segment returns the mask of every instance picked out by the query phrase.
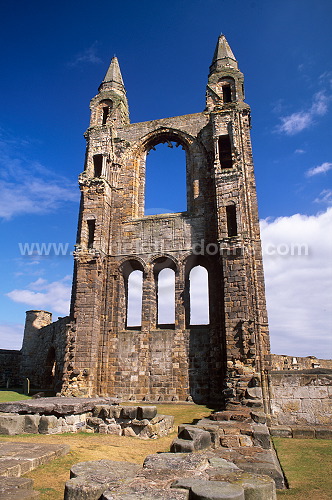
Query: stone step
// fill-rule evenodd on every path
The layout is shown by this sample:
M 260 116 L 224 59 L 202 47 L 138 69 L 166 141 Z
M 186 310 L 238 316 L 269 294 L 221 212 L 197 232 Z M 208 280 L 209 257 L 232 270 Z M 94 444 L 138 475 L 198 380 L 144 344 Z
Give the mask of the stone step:
M 0 496 L 1 500 L 27 500 L 39 497 L 39 492 L 33 490 L 33 480 L 28 478 L 22 478 L 0 477 Z

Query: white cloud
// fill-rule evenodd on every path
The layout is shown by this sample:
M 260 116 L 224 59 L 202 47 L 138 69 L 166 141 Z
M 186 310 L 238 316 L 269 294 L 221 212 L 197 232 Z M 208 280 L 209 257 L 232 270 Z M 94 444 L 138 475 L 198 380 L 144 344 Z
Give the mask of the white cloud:
M 272 221 L 266 219 L 261 222 L 261 228 L 264 262 L 267 304 L 268 308 L 271 339 L 271 349 L 273 353 L 300 356 L 314 355 L 323 358 L 332 358 L 332 337 L 331 333 L 332 317 L 331 311 L 332 297 L 332 240 L 331 235 L 332 207 L 325 212 L 312 216 L 298 214 L 288 217 L 282 217 Z M 267 249 L 277 248 L 291 248 L 293 244 L 302 244 L 302 255 L 278 255 L 277 250 L 272 256 Z M 307 247 L 307 256 L 305 251 Z
M 326 173 L 330 170 L 332 169 L 332 163 L 328 162 L 325 162 L 321 164 L 306 171 L 306 175 L 307 177 L 311 177 L 322 173 Z
M 26 214 L 45 214 L 57 209 L 61 203 L 70 201 L 75 202 L 79 201 L 73 185 L 72 187 L 67 181 L 67 185 L 60 185 L 58 181 L 49 182 L 36 178 L 32 178 L 30 182 L 25 179 L 15 182 L 0 181 L 0 217 L 4 219 L 9 219 L 15 216 Z
M 324 91 L 320 91 L 315 94 L 313 98 L 313 102 L 310 108 L 306 110 L 302 110 L 291 114 L 286 116 L 280 117 L 281 123 L 278 128 L 278 131 L 287 135 L 294 135 L 309 127 L 313 124 L 316 117 L 325 115 L 328 110 L 328 105 L 330 98 Z
M 102 59 L 97 56 L 97 51 L 98 43 L 96 40 L 91 46 L 83 51 L 76 55 L 72 61 L 67 64 L 70 66 L 77 66 L 83 63 L 93 64 L 97 64 L 102 63 Z
M 6 294 L 9 298 L 15 302 L 26 304 L 29 307 L 53 311 L 63 316 L 69 314 L 69 309 L 71 289 L 71 276 L 66 276 L 61 280 L 49 283 L 45 280 L 41 278 L 29 284 L 26 289 L 16 289 L 11 291 Z
M 29 160 L 23 157 L 21 152 L 16 151 L 16 147 L 22 147 L 12 139 L 5 139 L 2 137 L 0 141 L 0 218 L 7 219 L 24 214 L 45 214 L 57 209 L 62 204 L 66 202 L 78 202 L 79 195 L 75 184 L 70 182 L 64 177 L 55 175 L 37 162 Z
M 20 350 L 22 346 L 23 335 L 24 331 L 24 325 L 22 324 L 4 322 L 0 324 L 0 328 L 1 348 L 2 349 Z

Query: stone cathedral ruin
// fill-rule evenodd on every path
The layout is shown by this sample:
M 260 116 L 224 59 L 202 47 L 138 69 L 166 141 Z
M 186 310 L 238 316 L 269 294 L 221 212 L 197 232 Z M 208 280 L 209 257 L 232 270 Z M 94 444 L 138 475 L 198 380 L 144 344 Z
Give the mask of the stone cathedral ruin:
M 50 367 L 54 358 L 64 395 L 115 395 L 125 399 L 217 401 L 242 398 L 248 381 L 254 376 L 260 378 L 265 400 L 267 396 L 265 373 L 269 366 L 269 342 L 255 183 L 250 138 L 250 106 L 244 102 L 244 79 L 225 36 L 221 36 L 216 47 L 207 83 L 205 111 L 199 113 L 139 123 L 130 123 L 126 93 L 118 62 L 114 57 L 96 96 L 91 101 L 91 122 L 85 135 L 87 143 L 85 168 L 79 179 L 81 197 L 70 320 L 66 322 L 66 335 L 61 346 L 55 345 L 46 364 Z M 144 216 L 145 175 L 146 157 L 150 150 L 160 143 L 167 142 L 182 146 L 186 154 L 187 212 Z M 208 274 L 209 298 L 209 324 L 191 325 L 189 286 L 191 271 L 197 265 L 204 267 Z M 158 320 L 158 275 L 165 268 L 173 269 L 175 277 L 175 322 L 171 325 L 161 325 Z M 129 276 L 135 269 L 143 273 L 142 310 L 141 325 L 134 327 L 127 324 Z M 38 321 L 50 321 L 46 314 L 33 311 L 29 313 L 23 349 L 23 365 L 37 366 L 31 357 L 31 346 L 38 341 L 39 333 L 32 331 Z M 192 251 L 203 242 L 205 247 L 199 252 Z M 34 375 L 26 373 L 33 381 Z
M 250 136 L 250 106 L 244 102 L 244 78 L 226 38 L 220 35 L 210 68 L 206 90 L 206 109 L 199 113 L 130 124 L 127 97 L 117 58 L 113 58 L 97 94 L 91 101 L 91 122 L 85 134 L 87 145 L 84 170 L 79 177 L 81 196 L 70 316 L 52 323 L 51 315 L 45 311 L 28 311 L 22 350 L 15 359 L 20 366 L 21 377 L 28 378 L 35 387 L 51 387 L 64 396 L 108 396 L 134 401 L 190 401 L 220 405 L 247 404 L 248 389 L 256 389 L 266 414 L 285 410 L 274 405 L 271 378 L 271 362 L 255 181 Z M 146 156 L 160 142 L 183 147 L 186 157 L 187 211 L 179 213 L 144 215 Z M 192 324 L 190 285 L 192 271 L 197 266 L 204 268 L 208 278 L 209 324 Z M 159 276 L 167 268 L 174 274 L 174 324 L 163 324 L 158 316 Z M 142 277 L 142 311 L 140 324 L 132 326 L 128 320 L 128 303 L 131 273 L 139 271 Z M 299 408 L 292 411 L 295 415 L 306 410 Z M 297 385 L 305 385 L 301 378 Z

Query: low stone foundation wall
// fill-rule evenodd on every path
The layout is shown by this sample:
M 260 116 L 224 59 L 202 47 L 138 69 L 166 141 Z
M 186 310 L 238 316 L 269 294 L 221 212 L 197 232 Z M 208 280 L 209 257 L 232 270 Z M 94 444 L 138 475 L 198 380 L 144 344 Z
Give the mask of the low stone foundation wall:
M 107 460 L 78 463 L 71 468 L 70 480 L 66 482 L 64 500 L 90 499 L 109 500 L 223 500 L 227 499 L 240 500 L 276 500 L 276 488 L 285 488 L 285 480 L 270 439 L 263 412 L 237 407 L 236 409 L 212 414 L 210 418 L 204 418 L 195 425 L 180 425 L 177 438 L 172 443 L 171 452 L 147 456 L 142 467 L 132 464 Z
M 315 369 L 292 372 L 278 371 L 271 372 L 270 378 L 271 396 L 271 413 L 273 425 L 322 425 L 324 426 L 332 424 L 332 370 L 328 369 Z
M 28 433 L 41 434 L 60 434 L 66 432 L 76 432 L 81 431 L 130 436 L 146 439 L 164 436 L 171 432 L 174 426 L 174 416 L 158 415 L 156 406 L 120 406 L 113 401 L 105 399 L 49 398 L 42 399 L 0 404 L 0 434 L 13 435 Z

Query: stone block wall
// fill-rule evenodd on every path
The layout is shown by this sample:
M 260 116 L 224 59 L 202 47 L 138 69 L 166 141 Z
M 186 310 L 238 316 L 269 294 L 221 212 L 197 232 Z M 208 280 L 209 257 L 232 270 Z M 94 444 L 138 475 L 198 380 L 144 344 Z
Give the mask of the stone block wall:
M 92 407 L 92 411 L 70 414 L 66 413 L 60 414 L 43 414 L 42 412 L 34 413 L 0 412 L 0 434 L 8 435 L 27 434 L 59 434 L 67 432 L 75 433 L 80 431 L 84 431 L 92 433 L 109 434 L 136 437 L 143 439 L 155 438 L 165 436 L 174 430 L 174 416 L 156 414 L 158 409 L 154 406 L 126 406 L 122 407 L 117 405 L 100 404 Z
M 17 350 L 0 349 L 0 387 L 17 387 L 21 385 L 20 372 L 21 356 L 21 352 Z
M 27 311 L 23 343 L 21 354 L 21 380 L 27 378 L 30 380 L 31 388 L 51 389 L 57 392 L 61 390 L 64 363 L 67 341 L 69 317 L 60 318 L 56 321 L 52 323 L 52 314 L 45 311 Z
M 286 372 L 275 371 L 271 373 L 270 378 L 272 421 L 274 425 L 332 425 L 332 370 L 314 369 L 316 370 L 305 370 L 294 372 Z

